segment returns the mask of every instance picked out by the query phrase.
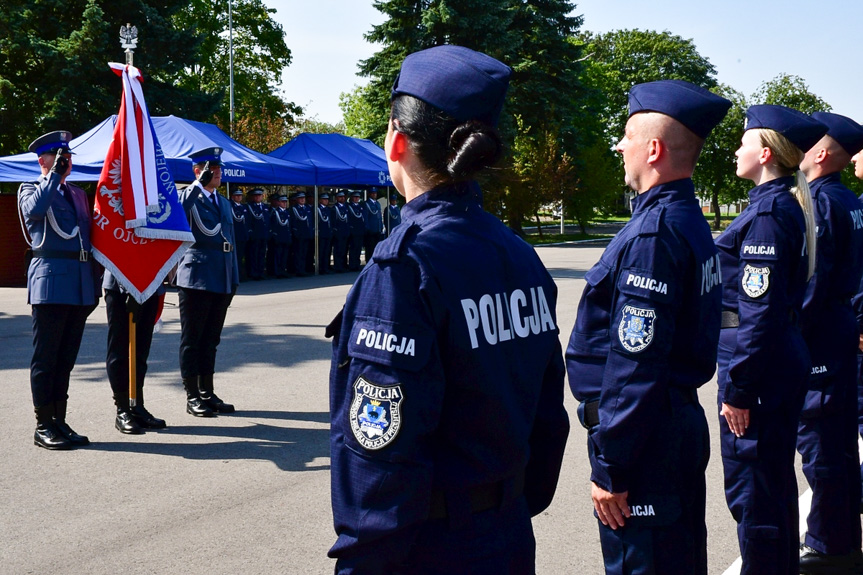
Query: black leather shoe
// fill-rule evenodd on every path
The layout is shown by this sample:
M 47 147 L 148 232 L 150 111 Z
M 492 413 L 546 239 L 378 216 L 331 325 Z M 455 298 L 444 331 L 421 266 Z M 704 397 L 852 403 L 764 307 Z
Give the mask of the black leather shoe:
M 205 398 L 202 394 L 201 401 L 203 402 L 213 411 L 219 413 L 234 413 L 235 409 L 234 405 L 226 403 L 213 393 Z
M 859 573 L 863 572 L 863 556 L 859 550 L 848 554 L 840 555 L 830 555 L 819 552 L 805 545 L 801 545 L 800 560 L 800 573 L 803 575 L 831 575 Z
M 140 434 L 144 433 L 143 429 L 140 427 L 132 413 L 126 410 L 118 410 L 115 422 L 116 429 L 125 434 Z
M 88 437 L 81 435 L 76 432 L 64 421 L 54 419 L 54 424 L 59 432 L 70 442 L 75 446 L 82 446 L 90 444 Z
M 187 398 L 186 412 L 197 417 L 214 417 L 215 415 L 214 411 L 199 397 Z
M 144 429 L 163 429 L 167 427 L 165 420 L 155 417 L 142 405 L 137 405 L 130 410 L 137 424 Z
M 72 443 L 62 435 L 53 423 L 38 423 L 34 435 L 34 445 L 51 450 L 68 450 L 74 447 Z

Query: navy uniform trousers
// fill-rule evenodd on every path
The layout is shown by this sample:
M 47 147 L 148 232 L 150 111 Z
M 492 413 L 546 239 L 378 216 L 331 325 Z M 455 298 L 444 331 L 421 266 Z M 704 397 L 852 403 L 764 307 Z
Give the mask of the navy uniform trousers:
M 789 429 L 796 429 L 806 392 L 806 381 L 792 376 L 800 372 L 799 365 L 789 365 L 786 373 L 776 373 L 776 379 L 786 384 L 787 392 L 781 401 L 768 406 L 757 405 L 750 409 L 750 424 L 742 438 L 737 438 L 730 430 L 724 416 L 719 417 L 721 452 L 725 476 L 725 490 L 728 507 L 738 526 L 738 537 L 744 569 L 741 575 L 755 575 L 773 573 L 796 573 L 799 562 L 799 524 L 797 479 L 794 469 L 796 437 Z M 727 379 L 727 367 L 731 361 L 737 341 L 736 328 L 724 328 L 721 333 L 718 353 L 719 373 L 718 405 L 720 409 L 725 390 L 723 384 Z M 798 331 L 784 343 L 789 364 L 808 363 L 808 351 Z
M 214 374 L 215 369 L 216 351 L 227 314 L 233 295 L 189 288 L 178 288 L 180 316 L 181 320 L 180 361 L 181 377 L 185 379 Z
M 705 473 L 709 458 L 709 435 L 704 411 L 694 396 L 695 391 L 683 392 L 672 390 L 669 394 L 670 413 L 656 428 L 631 475 L 634 480 L 630 487 L 627 502 L 632 512 L 624 527 L 614 530 L 598 521 L 606 574 L 633 575 L 691 575 L 707 573 L 706 539 L 707 533 L 705 522 L 706 492 Z M 588 452 L 592 462 L 597 455 L 595 442 L 588 440 Z
M 108 326 L 107 352 L 106 365 L 109 382 L 115 397 L 128 397 L 129 389 L 129 313 L 126 307 L 127 294 L 115 289 L 105 289 L 105 298 Z M 145 301 L 141 306 L 136 319 L 136 383 L 138 403 L 142 402 L 141 394 L 144 380 L 147 370 L 147 364 L 153 336 L 153 330 L 158 312 L 161 294 L 157 293 Z
M 31 362 L 31 388 L 34 407 L 39 407 L 67 400 L 70 376 L 75 364 L 83 336 L 86 320 L 97 305 L 32 304 L 33 337 L 34 351 Z

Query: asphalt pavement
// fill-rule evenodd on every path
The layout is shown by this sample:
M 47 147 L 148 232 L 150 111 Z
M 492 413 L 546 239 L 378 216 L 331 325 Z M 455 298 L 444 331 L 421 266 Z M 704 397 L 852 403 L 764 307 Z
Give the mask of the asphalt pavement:
M 339 310 L 356 273 L 241 284 L 228 315 L 217 359 L 216 393 L 237 406 L 237 413 L 210 419 L 187 416 L 178 367 L 179 323 L 176 293 L 168 292 L 163 330 L 154 337 L 145 389 L 146 407 L 169 423 L 167 430 L 124 436 L 114 429 L 114 410 L 104 365 L 107 330 L 104 303 L 90 317 L 71 384 L 67 422 L 93 442 L 89 447 L 67 452 L 50 452 L 33 446 L 34 419 L 29 383 L 29 362 L 32 351 L 31 318 L 25 288 L 0 288 L 0 570 L 3 575 L 56 573 L 65 575 L 138 574 L 330 574 L 334 566 L 325 553 L 334 540 L 329 494 L 328 387 L 330 341 L 324 338 L 324 328 Z M 596 522 L 592 514 L 585 432 L 575 418 L 576 403 L 567 391 L 566 405 L 573 423 L 557 494 L 550 508 L 534 519 L 538 574 L 599 574 L 603 572 Z M 710 573 L 722 574 L 738 556 L 735 525 L 725 505 L 718 440 L 715 380 L 699 391 L 710 422 L 712 456 L 708 470 L 708 548 Z M 571 244 L 536 249 L 559 285 L 558 314 L 562 345 L 566 344 L 585 283 L 582 277 L 603 251 L 601 244 Z M 806 486 L 797 466 L 800 490 Z

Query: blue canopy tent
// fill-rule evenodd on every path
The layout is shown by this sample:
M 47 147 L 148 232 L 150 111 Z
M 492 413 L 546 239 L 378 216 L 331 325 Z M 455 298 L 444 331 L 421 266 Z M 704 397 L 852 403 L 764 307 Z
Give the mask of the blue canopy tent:
M 316 186 L 326 186 L 356 185 L 361 186 L 392 186 L 383 149 L 368 140 L 353 138 L 339 134 L 315 134 L 303 133 L 271 152 L 269 156 L 283 160 L 290 161 L 314 168 L 316 172 Z
M 227 183 L 250 184 L 279 184 L 309 186 L 315 185 L 315 171 L 314 166 L 268 156 L 245 147 L 231 138 L 215 125 L 182 119 L 172 115 L 152 118 L 157 137 L 167 160 L 169 170 L 177 182 L 189 182 L 194 180 L 192 165 L 187 155 L 199 149 L 214 145 L 223 147 L 222 162 L 222 181 Z M 112 115 L 83 135 L 72 140 L 70 147 L 74 153 L 73 160 L 73 169 L 68 181 L 98 181 L 118 116 Z M 0 181 L 12 182 L 33 181 L 41 174 L 34 153 L 24 153 L 0 159 Z

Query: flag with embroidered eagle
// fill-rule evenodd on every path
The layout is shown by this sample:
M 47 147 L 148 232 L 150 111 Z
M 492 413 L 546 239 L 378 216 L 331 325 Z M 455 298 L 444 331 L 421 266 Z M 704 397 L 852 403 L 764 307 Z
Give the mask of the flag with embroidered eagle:
M 166 276 L 195 240 L 177 195 L 177 190 L 152 124 L 144 98 L 141 71 L 130 65 L 110 63 L 112 70 L 122 78 L 123 88 L 119 113 L 111 141 L 97 186 L 91 235 L 94 256 L 138 302 L 142 303 L 154 294 Z

